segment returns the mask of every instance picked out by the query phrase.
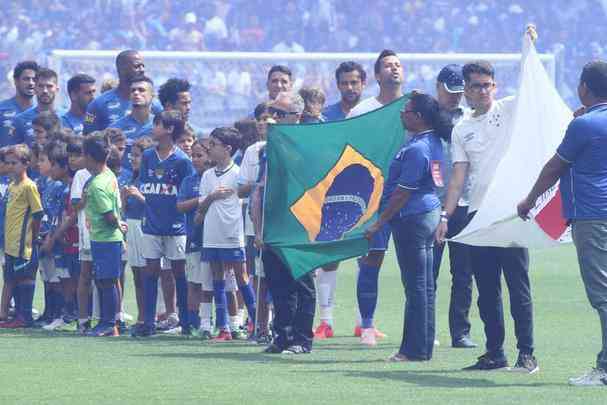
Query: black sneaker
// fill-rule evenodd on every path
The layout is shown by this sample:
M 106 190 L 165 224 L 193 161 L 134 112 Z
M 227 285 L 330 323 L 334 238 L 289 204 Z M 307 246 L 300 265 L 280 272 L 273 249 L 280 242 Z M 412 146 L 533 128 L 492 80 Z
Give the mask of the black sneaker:
M 285 348 L 281 347 L 274 343 L 272 343 L 266 347 L 263 352 L 265 353 L 272 354 L 278 354 L 283 353 L 284 349 Z
M 144 324 L 135 324 L 131 329 L 131 337 L 148 337 L 156 335 L 156 328 L 154 327 L 147 326 Z
M 288 347 L 281 353 L 288 354 L 301 354 L 310 353 L 301 345 L 292 345 Z
M 88 334 L 88 333 L 91 329 L 91 321 L 89 320 L 80 325 L 79 323 L 78 328 L 78 332 L 79 334 L 84 336 Z
M 486 353 L 479 357 L 477 362 L 470 366 L 461 369 L 465 371 L 480 370 L 484 370 L 484 371 L 500 369 L 507 367 L 508 365 L 507 359 L 505 357 L 499 358 L 494 358 L 490 354 Z
M 516 372 L 532 374 L 540 370 L 536 359 L 533 355 L 520 352 L 516 364 L 511 368 L 509 368 L 509 371 Z

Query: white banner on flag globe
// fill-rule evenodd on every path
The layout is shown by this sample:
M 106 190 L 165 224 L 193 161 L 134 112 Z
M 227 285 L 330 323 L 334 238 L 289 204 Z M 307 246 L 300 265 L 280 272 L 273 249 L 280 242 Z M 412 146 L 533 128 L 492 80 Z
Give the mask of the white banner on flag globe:
M 476 214 L 468 226 L 451 240 L 466 244 L 478 246 L 544 248 L 554 246 L 571 241 L 570 233 L 561 211 L 561 196 L 557 186 L 546 192 L 539 200 L 531 215 L 531 220 L 525 222 L 516 215 L 516 206 L 527 194 L 533 185 L 545 163 L 553 156 L 564 135 L 568 125 L 573 118 L 572 112 L 562 100 L 543 67 L 534 46 L 525 34 L 521 63 L 521 67 L 514 119 L 510 140 L 502 159 L 497 166 L 495 173 L 483 200 Z

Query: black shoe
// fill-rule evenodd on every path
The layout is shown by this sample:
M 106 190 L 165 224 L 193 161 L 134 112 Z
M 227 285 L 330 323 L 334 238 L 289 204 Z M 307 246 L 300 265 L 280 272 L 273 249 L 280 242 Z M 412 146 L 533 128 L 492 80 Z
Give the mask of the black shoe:
M 469 336 L 464 336 L 460 338 L 452 341 L 452 347 L 455 348 L 476 348 L 477 344 L 472 341 Z
M 509 371 L 516 372 L 532 374 L 540 370 L 536 359 L 533 355 L 520 352 L 516 363 L 511 369 L 510 367 Z
M 78 333 L 81 335 L 86 336 L 91 329 L 91 321 L 89 320 L 80 325 L 79 323 L 78 328 Z
M 131 337 L 148 337 L 156 335 L 156 328 L 153 326 L 147 326 L 144 324 L 137 324 L 131 328 Z
M 272 354 L 278 354 L 283 353 L 284 349 L 285 348 L 281 347 L 274 343 L 272 343 L 266 347 L 263 352 L 265 353 Z
M 292 345 L 288 347 L 281 353 L 288 354 L 305 354 L 310 353 L 310 350 L 301 345 Z
M 477 363 L 467 367 L 461 369 L 465 371 L 478 370 L 486 370 L 484 371 L 499 369 L 507 367 L 508 365 L 507 359 L 504 357 L 500 357 L 496 358 L 487 353 L 479 357 Z

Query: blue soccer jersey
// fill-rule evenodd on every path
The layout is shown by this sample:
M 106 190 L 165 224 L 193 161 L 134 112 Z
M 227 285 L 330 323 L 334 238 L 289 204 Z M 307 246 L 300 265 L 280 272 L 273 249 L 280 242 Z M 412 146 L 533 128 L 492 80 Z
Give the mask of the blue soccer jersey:
M 48 178 L 41 178 L 38 182 L 44 214 L 41 221 L 39 234 L 43 236 L 53 231 L 57 228 L 64 207 L 66 195 L 69 193 L 69 186 L 61 182 L 52 180 Z M 43 183 L 42 187 L 39 186 Z
M 6 209 L 6 205 L 8 201 L 8 187 L 11 181 L 10 176 L 0 176 L 0 225 L 4 230 L 4 224 Z M 0 232 L 0 247 L 3 248 L 4 246 L 4 232 Z
M 186 235 L 185 214 L 179 213 L 176 208 L 178 191 L 184 178 L 193 174 L 194 170 L 189 157 L 176 146 L 172 152 L 165 160 L 160 160 L 156 148 L 150 148 L 144 152 L 140 169 L 140 190 L 145 197 L 145 211 L 142 224 L 143 233 L 154 235 L 167 236 Z
M 13 135 L 15 143 L 25 143 L 29 146 L 31 146 L 33 142 L 34 138 L 34 134 L 32 126 L 32 121 L 37 117 L 40 112 L 37 107 L 38 106 L 33 106 L 17 115 L 14 119 L 13 122 L 14 135 Z
M 8 99 L 0 102 L 0 147 L 19 143 L 15 136 L 13 125 L 13 121 L 18 114 L 24 111 L 17 102 L 15 97 Z
M 122 161 L 122 167 L 130 171 L 132 170 L 131 161 L 131 149 L 134 142 L 143 136 L 151 136 L 153 125 L 151 116 L 148 121 L 142 123 L 138 121 L 130 114 L 129 114 L 109 126 L 111 128 L 120 128 L 126 137 L 126 149 Z
M 84 126 L 84 117 L 80 116 L 81 117 L 74 115 L 69 111 L 61 116 L 61 122 L 63 127 L 66 128 L 71 129 L 74 133 L 78 135 L 82 135 Z
M 187 213 L 186 214 L 186 226 L 187 236 L 186 253 L 201 251 L 202 245 L 202 225 L 195 224 L 194 219 L 196 210 L 194 209 Z M 196 173 L 185 178 L 182 183 L 178 195 L 178 201 L 181 202 L 193 199 L 199 197 L 199 192 L 201 177 L 202 176 Z
M 102 94 L 96 98 L 88 105 L 84 125 L 84 134 L 105 129 L 122 118 L 130 114 L 132 108 L 132 104 L 130 100 L 121 98 L 116 88 Z M 158 101 L 154 100 L 152 104 L 152 113 L 156 114 L 162 111 L 162 107 Z
M 145 204 L 140 200 L 132 196 L 128 196 L 126 200 L 125 208 L 124 206 L 125 219 L 136 219 L 141 220 L 143 217 L 145 209 Z M 131 177 L 127 185 L 130 186 L 134 186 L 140 189 L 140 181 L 138 177 L 136 178 Z
M 346 115 L 343 111 L 341 107 L 341 101 L 338 101 L 337 103 L 330 105 L 323 109 L 322 114 L 325 118 L 327 122 L 343 120 L 346 118 Z

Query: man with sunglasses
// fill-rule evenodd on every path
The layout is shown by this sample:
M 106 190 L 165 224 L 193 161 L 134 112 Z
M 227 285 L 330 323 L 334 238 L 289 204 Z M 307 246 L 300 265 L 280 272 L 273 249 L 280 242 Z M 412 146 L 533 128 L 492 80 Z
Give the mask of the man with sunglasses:
M 354 330 L 355 336 L 360 336 L 362 344 L 369 346 L 377 345 L 376 338 L 383 338 L 385 335 L 375 328 L 373 320 L 378 298 L 378 285 L 379 273 L 387 248 L 390 237 L 389 225 L 385 225 L 382 229 L 375 233 L 369 244 L 370 246 L 368 254 L 358 260 L 359 272 L 357 280 L 357 296 L 360 319 Z M 383 50 L 378 57 L 374 66 L 374 73 L 380 89 L 379 96 L 364 99 L 349 112 L 348 119 L 377 109 L 396 100 L 402 96 L 403 70 L 400 60 L 394 51 L 388 50 Z
M 470 183 L 468 221 L 476 214 L 506 148 L 514 121 L 515 98 L 511 97 L 495 100 L 496 87 L 493 66 L 488 61 L 474 61 L 463 66 L 465 85 L 464 94 L 473 112 L 456 125 L 452 134 L 452 153 L 453 169 L 440 222 L 436 232 L 436 240 L 443 244 L 448 230 L 448 221 L 453 214 L 462 193 L 467 175 Z M 486 353 L 479 357 L 477 362 L 463 370 L 490 370 L 508 367 L 508 362 L 504 350 L 505 331 L 501 287 L 501 273 L 506 280 L 509 292 L 511 313 L 514 320 L 519 355 L 516 364 L 509 370 L 531 374 L 540 370 L 534 356 L 532 299 L 530 286 L 528 249 L 522 248 L 509 248 L 470 246 L 469 250 L 471 267 L 477 284 L 479 312 L 485 328 L 486 342 Z M 534 41 L 537 36 L 534 26 L 529 26 L 526 33 Z

